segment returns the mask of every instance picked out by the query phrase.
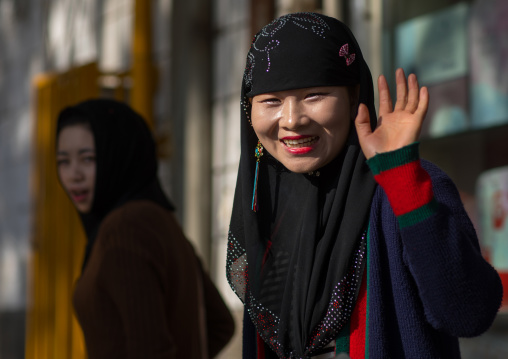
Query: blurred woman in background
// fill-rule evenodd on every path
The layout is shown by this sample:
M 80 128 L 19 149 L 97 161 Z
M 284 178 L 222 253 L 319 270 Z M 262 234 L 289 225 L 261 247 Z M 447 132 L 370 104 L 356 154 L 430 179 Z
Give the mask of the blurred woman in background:
M 207 273 L 203 269 L 190 242 L 186 239 L 173 214 L 174 207 L 163 192 L 157 177 L 156 145 L 144 120 L 127 105 L 113 100 L 97 99 L 86 101 L 63 110 L 59 115 L 57 129 L 57 163 L 60 182 L 79 213 L 86 233 L 87 241 L 81 276 L 76 283 L 73 299 L 74 308 L 84 334 L 89 359 L 136 358 L 212 358 L 228 343 L 234 332 L 233 318 Z

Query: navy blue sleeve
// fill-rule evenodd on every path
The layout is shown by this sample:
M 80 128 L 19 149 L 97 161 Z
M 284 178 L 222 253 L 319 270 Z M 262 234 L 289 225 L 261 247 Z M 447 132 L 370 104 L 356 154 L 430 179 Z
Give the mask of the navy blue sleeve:
M 463 206 L 457 189 L 449 177 L 432 164 L 422 161 L 422 165 L 431 177 L 434 195 L 439 205 L 436 213 L 422 221 L 411 226 L 400 229 L 404 250 L 404 259 L 416 283 L 427 319 L 434 328 L 458 337 L 469 337 L 479 335 L 490 327 L 499 309 L 502 298 L 502 286 L 498 273 L 482 256 L 475 230 Z

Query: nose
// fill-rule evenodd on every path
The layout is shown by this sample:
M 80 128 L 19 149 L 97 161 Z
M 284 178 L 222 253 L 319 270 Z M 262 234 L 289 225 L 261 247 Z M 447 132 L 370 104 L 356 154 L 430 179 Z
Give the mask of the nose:
M 295 130 L 302 126 L 306 125 L 309 121 L 309 118 L 306 113 L 304 107 L 297 98 L 286 98 L 283 104 L 282 109 L 281 117 L 278 125 L 288 130 Z
M 72 161 L 69 170 L 69 177 L 72 182 L 79 182 L 83 180 L 84 178 L 84 174 L 82 169 L 80 165 L 77 161 Z

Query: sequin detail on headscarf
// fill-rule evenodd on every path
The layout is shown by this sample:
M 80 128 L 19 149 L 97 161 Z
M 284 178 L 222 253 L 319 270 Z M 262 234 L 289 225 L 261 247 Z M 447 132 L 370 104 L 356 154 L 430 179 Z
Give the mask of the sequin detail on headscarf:
M 269 72 L 271 65 L 270 52 L 280 45 L 280 41 L 274 38 L 278 31 L 282 29 L 288 22 L 290 22 L 301 28 L 312 32 L 321 38 L 325 38 L 325 31 L 330 29 L 329 25 L 322 19 L 311 13 L 300 13 L 296 14 L 290 14 L 275 20 L 270 24 L 263 28 L 261 32 L 255 37 L 252 43 L 252 49 L 266 54 L 267 60 L 267 65 L 266 72 Z M 252 85 L 252 71 L 255 66 L 255 58 L 253 54 L 249 53 L 245 70 L 244 75 L 245 84 L 249 87 Z
M 252 74 L 255 64 L 255 59 L 253 54 L 249 53 L 247 56 L 246 66 L 245 69 L 243 79 L 244 77 L 244 82 L 250 86 L 252 83 Z
M 226 276 L 230 286 L 242 302 L 246 302 L 246 296 L 248 284 L 248 273 L 247 256 L 245 250 L 236 239 L 230 231 L 228 235 L 227 262 L 226 266 L 227 270 Z
M 350 317 L 354 308 L 356 296 L 352 295 L 360 287 L 362 276 L 362 270 L 364 262 L 366 258 L 366 230 L 362 235 L 360 245 L 353 258 L 354 262 L 346 277 L 334 287 L 327 312 L 318 327 L 314 329 L 310 338 L 310 342 L 308 348 L 310 351 L 315 348 L 320 348 L 327 344 L 330 340 L 335 339 L 326 334 L 329 332 L 338 333 L 342 327 L 346 324 Z
M 250 318 L 258 333 L 279 357 L 290 359 L 297 358 L 293 353 L 283 346 L 278 339 L 286 334 L 278 316 L 258 302 L 249 289 L 248 265 L 245 251 L 230 230 L 228 237 L 227 264 L 226 268 L 228 281 L 231 287 L 245 305 Z M 314 350 L 321 348 L 335 338 L 351 316 L 355 303 L 355 293 L 359 288 L 362 278 L 362 271 L 366 257 L 366 230 L 362 235 L 359 247 L 355 252 L 353 258 L 353 264 L 345 277 L 334 286 L 327 310 L 325 315 L 317 327 L 313 330 L 306 347 L 306 351 L 310 356 Z

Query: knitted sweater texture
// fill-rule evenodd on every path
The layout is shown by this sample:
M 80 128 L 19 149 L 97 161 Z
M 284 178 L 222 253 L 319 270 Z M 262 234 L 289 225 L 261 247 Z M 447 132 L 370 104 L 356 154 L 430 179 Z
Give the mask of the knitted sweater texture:
M 186 239 L 178 222 L 171 212 L 146 199 L 129 202 L 112 211 L 102 223 L 88 262 L 81 277 L 76 283 L 74 295 L 74 307 L 85 338 L 88 359 L 195 359 L 212 358 L 227 344 L 234 332 L 234 321 L 227 307 L 210 277 L 203 269 L 190 242 Z
M 458 191 L 449 177 L 433 164 L 419 160 L 416 145 L 406 157 L 395 161 L 399 166 L 395 169 L 401 178 L 390 183 L 382 182 L 375 176 L 380 184 L 373 199 L 370 219 L 369 248 L 368 341 L 366 353 L 368 358 L 460 358 L 458 337 L 470 337 L 480 335 L 490 327 L 500 306 L 502 295 L 502 287 L 498 274 L 482 257 L 475 230 L 462 204 Z M 420 178 L 414 173 L 423 171 L 427 174 L 432 186 Z M 400 210 L 406 202 L 419 204 L 407 212 Z M 405 166 L 409 173 L 400 169 Z M 407 181 L 407 186 L 400 184 Z
M 490 327 L 500 306 L 502 297 L 502 286 L 497 272 L 482 257 L 475 230 L 463 206 L 457 189 L 448 176 L 433 164 L 419 159 L 417 143 L 396 151 L 376 155 L 367 162 L 379 184 L 372 201 L 368 235 L 367 296 L 365 354 L 352 358 L 412 358 L 460 358 L 458 337 L 470 337 L 480 335 Z M 256 340 L 250 320 L 246 316 L 244 326 L 244 358 L 256 358 Z

